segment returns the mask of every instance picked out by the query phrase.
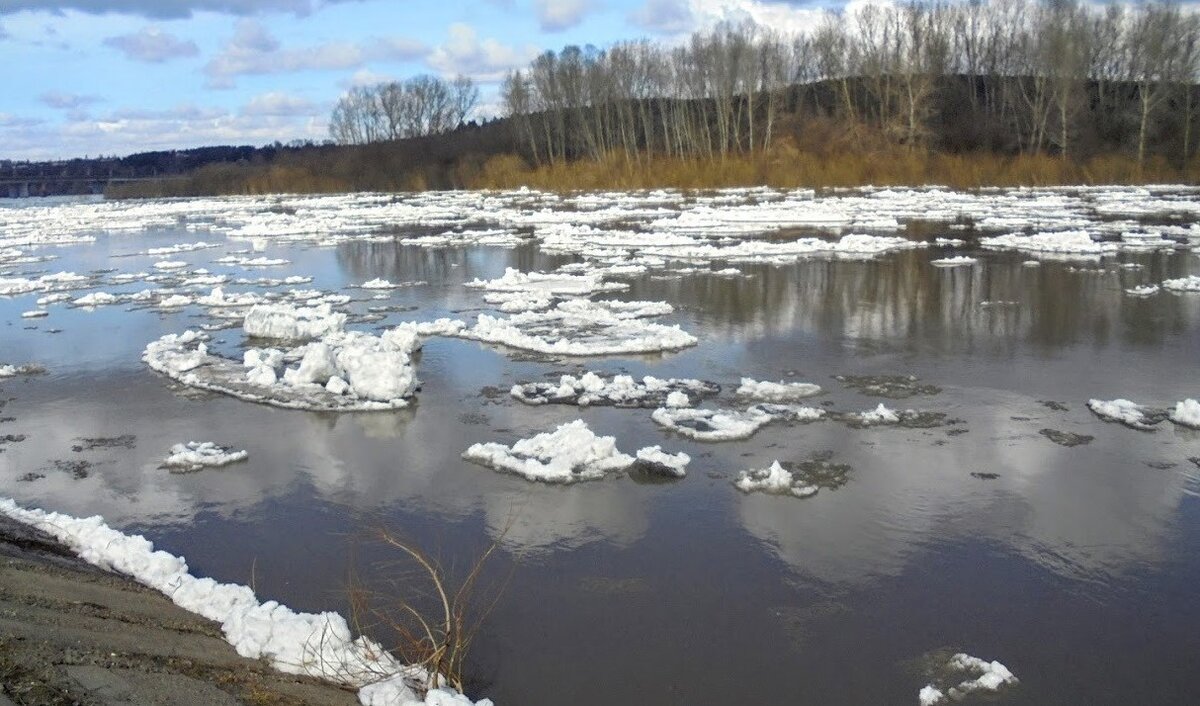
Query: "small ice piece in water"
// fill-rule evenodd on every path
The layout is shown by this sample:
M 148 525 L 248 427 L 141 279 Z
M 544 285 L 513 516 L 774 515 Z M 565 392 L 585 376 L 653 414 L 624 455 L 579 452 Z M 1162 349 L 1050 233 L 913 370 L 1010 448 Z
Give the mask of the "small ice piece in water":
M 785 495 L 789 494 L 802 498 L 814 495 L 819 491 L 816 486 L 803 483 L 795 483 L 795 477 L 776 460 L 771 466 L 765 469 L 741 471 L 733 484 L 745 493 L 756 492 Z
M 1169 417 L 1171 421 L 1177 424 L 1193 428 L 1200 429 L 1200 403 L 1195 399 L 1189 398 L 1177 403 L 1175 407 L 1171 412 Z
M 534 481 L 569 483 L 603 478 L 606 473 L 627 469 L 636 459 L 617 450 L 614 436 L 596 436 L 583 420 L 577 420 L 560 426 L 554 431 L 519 440 L 510 447 L 499 443 L 491 442 L 474 444 L 463 453 L 463 458 L 498 470 L 514 473 Z
M 1161 419 L 1154 420 L 1147 416 L 1147 410 L 1137 403 L 1124 399 L 1117 399 L 1108 401 L 1096 399 L 1090 399 L 1087 404 L 1091 411 L 1104 420 L 1123 424 L 1137 430 L 1152 431 L 1154 427 Z
M 342 330 L 347 320 L 347 314 L 333 311 L 329 304 L 321 304 L 315 307 L 296 307 L 285 304 L 265 304 L 252 307 L 246 315 L 242 326 L 247 334 L 254 337 L 287 340 L 299 340 L 317 338 Z
M 0 364 L 0 379 L 14 377 L 21 375 L 35 375 L 45 373 L 45 368 L 37 365 L 24 365 L 18 366 L 10 364 Z
M 636 455 L 639 464 L 662 475 L 668 475 L 676 477 L 684 477 L 686 473 L 686 467 L 690 462 L 691 458 L 688 454 L 681 452 L 674 454 L 670 454 L 662 451 L 660 445 L 639 449 Z
M 193 442 L 173 445 L 166 459 L 160 467 L 175 471 L 195 471 L 208 467 L 220 467 L 244 460 L 248 458 L 248 452 L 244 450 L 235 451 L 229 448 L 223 447 L 211 442 Z
M 945 666 L 949 672 L 966 674 L 974 676 L 944 690 L 932 684 L 923 687 L 918 694 L 920 706 L 933 706 L 946 700 L 959 701 L 969 694 L 978 691 L 997 691 L 1007 685 L 1017 684 L 1018 680 L 1006 666 L 997 661 L 990 662 L 962 653 L 956 653 Z
M 183 261 L 174 261 L 167 260 L 154 263 L 156 269 L 168 271 L 182 269 L 188 267 L 188 263 Z
M 179 308 L 190 305 L 193 301 L 191 297 L 180 295 L 171 295 L 160 300 L 157 305 L 160 308 Z
M 116 303 L 120 299 L 116 296 L 106 292 L 94 292 L 75 299 L 72 303 L 78 307 L 92 307 L 110 305 Z
M 1139 285 L 1125 290 L 1126 294 L 1137 297 L 1147 297 L 1155 295 L 1160 291 L 1160 287 L 1157 285 L 1152 284 L 1148 285 Z
M 931 260 L 930 264 L 936 267 L 949 267 L 968 266 L 977 264 L 978 259 L 966 256 L 956 256 Z
M 364 289 L 390 289 L 402 287 L 403 285 L 399 284 L 395 284 L 383 278 L 375 278 L 363 283 L 359 286 Z
M 738 395 L 754 399 L 773 402 L 787 402 L 814 396 L 822 393 L 822 388 L 815 384 L 799 382 L 794 383 L 757 381 L 751 378 L 743 377 L 737 391 Z
M 1164 280 L 1162 283 L 1163 288 L 1173 292 L 1200 292 L 1200 276 L 1196 275 L 1175 279 Z
M 475 280 L 466 284 L 467 287 L 480 288 L 493 292 L 531 292 L 546 295 L 586 295 L 602 292 L 621 291 L 629 288 L 628 284 L 612 282 L 603 282 L 601 277 L 593 274 L 576 275 L 557 273 L 542 273 L 538 272 L 524 273 L 514 268 L 507 268 L 503 276 L 492 280 Z
M 22 312 L 21 317 L 26 319 L 39 318 L 43 318 L 49 316 L 49 311 L 44 309 L 36 309 L 38 310 L 33 310 Z
M 858 418 L 862 423 L 867 425 L 876 424 L 894 424 L 899 423 L 900 418 L 896 411 L 889 409 L 882 402 L 874 409 L 857 414 Z
M 691 401 L 686 393 L 679 391 L 673 391 L 667 395 L 665 403 L 668 408 L 683 408 L 691 406 Z

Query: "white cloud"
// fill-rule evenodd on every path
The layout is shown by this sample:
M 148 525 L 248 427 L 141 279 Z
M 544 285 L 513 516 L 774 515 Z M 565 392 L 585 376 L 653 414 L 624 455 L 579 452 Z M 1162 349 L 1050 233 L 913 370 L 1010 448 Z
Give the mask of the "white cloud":
M 62 110 L 77 110 L 100 101 L 99 97 L 92 95 L 83 95 L 54 91 L 49 91 L 39 96 L 39 101 L 43 104 L 51 108 Z
M 405 61 L 420 58 L 428 52 L 427 48 L 419 42 L 400 37 L 368 39 L 362 42 L 332 42 L 303 48 L 285 49 L 260 23 L 250 20 L 243 20 L 239 24 L 231 41 L 205 65 L 209 88 L 227 88 L 232 86 L 234 78 L 241 75 L 287 73 L 310 70 L 340 70 L 360 67 L 368 61 Z
M 593 9 L 593 0 L 534 0 L 534 8 L 542 30 L 552 32 L 561 31 L 577 25 L 581 22 L 585 15 Z
M 24 11 L 34 12 L 39 11 L 58 14 L 68 10 L 92 14 L 124 14 L 159 19 L 175 19 L 192 17 L 195 12 L 209 12 L 245 16 L 273 13 L 289 13 L 302 17 L 324 6 L 358 0 L 5 0 L 0 6 L 0 14 L 13 13 Z
M 104 40 L 104 44 L 120 51 L 129 59 L 148 63 L 160 63 L 177 58 L 196 56 L 200 51 L 194 41 L 181 39 L 154 26 L 148 26 L 136 32 L 128 34 L 109 37 Z
M 240 111 L 241 115 L 274 116 L 314 116 L 321 112 L 316 104 L 307 99 L 282 92 L 269 92 L 252 97 Z
M 528 45 L 523 48 L 512 47 L 490 38 L 480 40 L 474 27 L 461 23 L 455 23 L 450 25 L 448 41 L 432 50 L 427 60 L 431 67 L 447 75 L 463 74 L 479 81 L 496 81 L 507 71 L 525 66 L 540 53 L 536 46 Z
M 696 27 L 696 21 L 689 0 L 645 0 L 644 4 L 630 14 L 630 20 L 639 27 L 656 32 L 666 34 L 673 34 L 690 32 Z

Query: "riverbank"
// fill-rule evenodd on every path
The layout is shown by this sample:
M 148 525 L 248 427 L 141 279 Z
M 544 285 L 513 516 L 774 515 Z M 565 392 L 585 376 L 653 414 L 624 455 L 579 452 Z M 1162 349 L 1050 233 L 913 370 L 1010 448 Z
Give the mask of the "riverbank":
M 122 576 L 89 565 L 43 532 L 0 516 L 0 705 L 90 704 L 152 704 L 200 706 L 222 706 L 235 704 L 350 705 L 359 702 L 353 693 L 317 680 L 279 673 L 262 661 L 241 658 L 222 637 L 219 625 L 179 608 L 159 593 Z

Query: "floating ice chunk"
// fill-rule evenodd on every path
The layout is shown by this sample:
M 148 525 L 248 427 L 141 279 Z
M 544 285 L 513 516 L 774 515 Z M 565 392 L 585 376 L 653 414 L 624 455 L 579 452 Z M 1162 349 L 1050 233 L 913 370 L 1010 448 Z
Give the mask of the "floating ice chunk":
M 188 263 L 183 261 L 177 261 L 165 260 L 154 263 L 154 267 L 159 270 L 169 271 L 183 269 L 188 267 Z
M 462 455 L 465 459 L 500 470 L 514 473 L 534 481 L 565 483 L 598 479 L 611 472 L 624 470 L 634 463 L 634 458 L 618 451 L 613 436 L 596 436 L 581 419 L 557 427 L 555 431 L 520 440 L 510 447 L 494 442 L 474 444 Z
M 815 486 L 800 482 L 776 460 L 769 468 L 757 470 L 742 470 L 734 483 L 736 487 L 746 493 L 755 492 L 764 492 L 772 494 L 787 494 L 802 498 L 814 495 L 820 490 Z
M 406 407 L 418 384 L 410 355 L 420 344 L 413 327 L 390 331 L 379 337 L 360 332 L 335 333 L 286 354 L 301 361 L 298 368 L 277 373 L 284 354 L 272 349 L 253 349 L 245 354 L 241 363 L 208 353 L 202 336 L 191 331 L 179 335 L 171 334 L 149 343 L 142 358 L 152 369 L 189 386 L 220 392 L 245 400 L 284 408 L 323 411 L 371 411 Z M 335 377 L 342 382 L 330 384 Z
M 65 302 L 72 299 L 72 295 L 68 293 L 63 292 L 52 294 L 40 297 L 35 301 L 38 306 L 46 306 L 51 304 Z
M 1090 399 L 1087 405 L 1092 412 L 1106 421 L 1117 422 L 1138 430 L 1151 431 L 1161 418 L 1156 419 L 1149 415 L 1150 411 L 1134 402 L 1124 399 L 1117 399 L 1108 401 L 1096 399 Z
M 161 256 L 213 248 L 217 247 L 218 244 L 199 241 L 192 243 L 184 243 L 171 246 L 155 248 L 151 248 L 139 254 L 149 256 Z
M 262 257 L 256 258 L 252 258 L 245 256 L 231 255 L 214 260 L 218 264 L 245 267 L 266 267 L 281 266 L 290 264 L 290 261 L 283 259 L 274 259 Z
M 935 245 L 943 247 L 960 247 L 965 245 L 965 241 L 961 239 L 937 237 L 934 241 Z
M 41 318 L 47 317 L 49 315 L 49 311 L 42 309 L 36 309 L 38 310 L 33 310 L 22 312 L 21 317 L 26 319 Z
M 254 306 L 246 315 L 243 326 L 247 334 L 254 337 L 287 340 L 300 340 L 320 337 L 334 332 L 341 331 L 345 324 L 348 315 L 338 312 L 334 312 L 328 304 L 322 304 L 315 307 L 297 307 L 285 304 L 263 304 Z
M 465 285 L 469 287 L 480 288 L 494 292 L 535 292 L 554 295 L 586 295 L 602 292 L 621 291 L 629 288 L 628 284 L 603 281 L 600 277 L 592 275 L 576 275 L 538 272 L 524 273 L 514 268 L 507 268 L 504 275 L 498 279 L 488 280 L 477 279 Z
M 657 473 L 683 478 L 686 474 L 686 467 L 690 462 L 690 456 L 682 452 L 671 454 L 662 451 L 660 445 L 639 449 L 636 455 L 638 463 Z
M 1006 666 L 997 661 L 990 662 L 962 653 L 954 654 L 945 667 L 949 672 L 973 675 L 973 678 L 962 681 L 956 685 L 943 690 L 931 684 L 921 689 L 918 695 L 921 706 L 932 706 L 946 700 L 959 701 L 969 694 L 978 691 L 997 691 L 1007 685 L 1017 684 L 1018 680 Z
M 406 285 L 394 283 L 382 278 L 375 278 L 363 283 L 359 286 L 364 289 L 373 289 L 377 290 L 401 288 Z
M 867 425 L 878 424 L 894 424 L 899 423 L 900 417 L 897 412 L 888 408 L 881 402 L 875 409 L 863 412 L 857 415 L 858 420 Z
M 1200 276 L 1194 275 L 1186 277 L 1166 280 L 1161 283 L 1163 288 L 1173 292 L 1200 292 Z
M 1078 230 L 1074 231 L 1048 232 L 1029 234 L 1018 233 L 982 238 L 979 243 L 985 247 L 1001 249 L 1013 249 L 1026 252 L 1038 253 L 1095 255 L 1103 255 L 1116 253 L 1120 246 L 1115 243 L 1095 241 L 1087 231 Z
M 502 311 L 508 313 L 542 310 L 550 307 L 553 300 L 549 295 L 521 291 L 523 292 L 497 292 L 485 294 L 484 301 L 489 304 L 495 305 Z
M 933 706 L 945 698 L 945 693 L 932 685 L 926 685 L 918 692 L 919 706 Z
M 657 315 L 660 307 L 636 306 L 622 301 L 618 307 L 611 303 L 573 300 L 561 303 L 549 311 L 518 313 L 506 318 L 480 314 L 475 325 L 443 334 L 548 354 L 584 356 L 655 352 L 681 349 L 697 344 L 697 339 L 676 325 L 670 326 L 636 320 L 638 316 Z
M 653 421 L 666 428 L 685 437 L 700 441 L 722 441 L 747 439 L 764 426 L 775 421 L 817 421 L 825 416 L 824 410 L 809 407 L 765 404 L 751 406 L 746 411 L 721 409 L 680 409 L 658 408 L 651 414 Z
M 530 383 L 514 385 L 511 391 L 512 396 L 527 404 L 536 405 L 550 403 L 584 405 L 612 405 L 622 407 L 636 407 L 653 408 L 665 405 L 669 407 L 685 407 L 689 405 L 688 392 L 699 397 L 711 396 L 719 392 L 720 388 L 715 384 L 693 379 L 661 379 L 646 375 L 639 382 L 629 375 L 617 375 L 608 380 L 594 372 L 588 372 L 581 376 L 563 375 L 557 383 Z M 683 395 L 682 400 L 677 396 L 672 400 L 671 395 Z
M 784 402 L 797 400 L 818 395 L 822 392 L 822 388 L 815 384 L 799 382 L 793 383 L 756 381 L 751 378 L 743 377 L 737 391 L 738 395 L 754 399 L 772 402 Z
M 72 302 L 74 306 L 81 307 L 93 307 L 111 305 L 121 301 L 119 297 L 109 293 L 100 291 L 87 294 L 76 299 Z
M 263 659 L 279 671 L 323 679 L 360 690 L 360 703 L 414 706 L 471 706 L 470 700 L 446 689 L 431 689 L 423 702 L 407 684 L 430 683 L 431 675 L 421 667 L 403 665 L 377 643 L 364 636 L 354 637 L 346 620 L 339 613 L 298 613 L 274 601 L 260 602 L 249 587 L 192 576 L 185 560 L 158 549 L 141 535 L 126 535 L 107 526 L 100 517 L 81 518 L 37 509 L 22 508 L 10 499 L 0 499 L 0 514 L 46 532 L 90 564 L 125 575 L 169 597 L 177 606 L 220 624 L 225 638 L 245 659 Z M 475 706 L 491 706 L 491 701 L 483 700 Z
M 190 305 L 194 301 L 191 297 L 180 295 L 171 295 L 160 300 L 156 305 L 160 308 L 178 308 Z
M 947 267 L 970 266 L 978 263 L 978 259 L 966 256 L 956 256 L 931 260 L 930 264 L 936 267 Z
M 1175 407 L 1171 412 L 1169 417 L 1171 421 L 1177 424 L 1193 428 L 1200 429 L 1200 403 L 1195 399 L 1188 398 L 1177 403 Z
M 1148 297 L 1157 294 L 1160 290 L 1160 286 L 1151 284 L 1152 285 L 1141 285 L 1125 290 L 1125 293 L 1137 297 Z
M 263 302 L 263 296 L 252 292 L 226 294 L 222 287 L 213 287 L 210 294 L 196 297 L 196 303 L 206 307 L 215 308 L 249 307 Z
M 667 396 L 665 402 L 665 406 L 669 408 L 681 408 L 690 407 L 692 402 L 688 395 L 681 391 L 672 391 Z
M 0 379 L 14 377 L 22 375 L 35 375 L 44 373 L 46 370 L 44 367 L 36 365 L 24 365 L 18 366 L 10 364 L 0 364 Z
M 236 451 L 229 448 L 222 447 L 212 442 L 189 442 L 173 445 L 161 467 L 175 471 L 195 471 L 208 467 L 220 467 L 244 460 L 248 458 L 248 452 L 244 450 Z

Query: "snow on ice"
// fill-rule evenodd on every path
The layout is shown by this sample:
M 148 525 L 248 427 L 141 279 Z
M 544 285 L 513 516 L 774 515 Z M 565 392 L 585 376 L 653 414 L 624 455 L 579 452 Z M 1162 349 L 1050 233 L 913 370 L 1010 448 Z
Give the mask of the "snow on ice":
M 244 450 L 235 451 L 218 445 L 213 442 L 188 442 L 173 445 L 161 467 L 174 471 L 188 472 L 195 471 L 210 467 L 220 467 L 247 459 L 249 454 Z
M 511 446 L 493 442 L 473 444 L 463 454 L 463 458 L 497 470 L 517 474 L 534 481 L 566 483 L 599 479 L 612 472 L 622 471 L 630 467 L 636 459 L 620 452 L 613 437 L 595 435 L 584 421 L 577 420 L 560 426 L 554 431 L 519 440 Z

